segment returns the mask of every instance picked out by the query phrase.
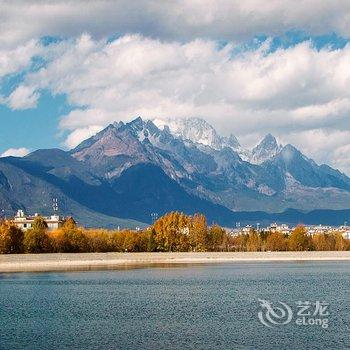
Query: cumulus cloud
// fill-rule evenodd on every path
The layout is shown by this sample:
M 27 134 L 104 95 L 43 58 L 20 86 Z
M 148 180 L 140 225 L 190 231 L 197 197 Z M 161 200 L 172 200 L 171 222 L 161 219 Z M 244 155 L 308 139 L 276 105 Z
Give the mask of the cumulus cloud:
M 0 157 L 7 157 L 11 156 L 18 157 L 23 157 L 30 153 L 30 150 L 26 148 L 10 148 L 1 154 Z
M 120 120 L 128 121 L 135 116 L 166 119 L 188 117 L 203 117 L 224 133 L 232 132 L 242 139 L 244 144 L 251 146 L 264 134 L 270 132 L 277 134 L 283 142 L 293 143 L 319 162 L 328 162 L 344 170 L 350 171 L 344 160 L 337 162 L 336 153 L 349 142 L 342 132 L 350 129 L 350 121 L 348 117 L 350 110 L 350 44 L 338 50 L 329 48 L 316 49 L 310 40 L 290 47 L 271 50 L 269 39 L 254 49 L 237 50 L 237 44 L 232 42 L 219 46 L 217 41 L 198 39 L 186 42 L 157 40 L 139 35 L 125 35 L 114 40 L 94 39 L 86 33 L 76 38 L 64 40 L 44 47 L 42 54 L 45 63 L 38 71 L 24 73 L 24 79 L 8 97 L 7 102 L 11 108 L 25 108 L 34 106 L 42 90 L 47 90 L 54 94 L 64 94 L 74 109 L 68 114 L 61 117 L 60 128 L 70 132 L 65 146 L 71 147 L 113 121 Z M 336 141 L 332 150 L 325 149 L 327 139 Z
M 67 37 L 76 36 L 86 31 L 92 34 L 96 38 L 118 34 L 135 33 L 140 32 L 147 36 L 169 40 L 191 40 L 198 37 L 223 40 L 239 40 L 249 38 L 258 34 L 277 35 L 294 29 L 303 30 L 312 34 L 320 34 L 335 32 L 348 38 L 350 34 L 349 18 L 350 10 L 350 3 L 346 0 L 304 0 L 265 1 L 263 5 L 259 0 L 232 1 L 222 0 L 184 0 L 167 1 L 145 0 L 134 1 L 124 0 L 95 0 L 91 1 L 75 0 L 61 0 L 55 1 L 43 0 L 11 1 L 1 0 L 0 5 L 0 46 L 12 46 L 30 39 L 49 35 L 54 36 Z

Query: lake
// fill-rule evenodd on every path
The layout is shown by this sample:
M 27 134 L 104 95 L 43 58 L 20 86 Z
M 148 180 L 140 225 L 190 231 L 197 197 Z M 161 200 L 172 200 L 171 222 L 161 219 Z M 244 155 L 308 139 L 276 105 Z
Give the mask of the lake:
M 151 267 L 105 271 L 57 273 L 34 273 L 0 274 L 0 349 L 209 349 L 350 349 L 350 262 L 300 262 L 274 263 L 241 263 L 181 266 L 175 267 Z

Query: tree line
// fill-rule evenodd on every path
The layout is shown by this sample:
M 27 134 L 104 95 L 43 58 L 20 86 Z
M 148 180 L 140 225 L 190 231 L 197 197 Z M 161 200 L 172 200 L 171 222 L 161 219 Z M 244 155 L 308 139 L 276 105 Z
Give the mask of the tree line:
M 258 232 L 253 229 L 248 233 L 243 233 L 232 235 L 217 224 L 208 226 L 205 216 L 201 214 L 190 216 L 180 212 L 171 212 L 158 219 L 153 225 L 141 231 L 125 230 L 86 229 L 82 227 L 78 227 L 72 218 L 67 218 L 62 227 L 49 232 L 46 221 L 40 216 L 36 217 L 31 228 L 24 232 L 11 221 L 1 221 L 0 226 L 0 253 L 4 254 L 19 253 L 55 253 L 98 252 L 198 252 L 231 251 L 296 251 L 315 250 L 319 251 L 342 250 L 350 250 L 350 240 L 345 239 L 340 232 L 319 233 L 312 236 L 308 235 L 304 226 L 297 226 L 290 235 L 285 235 L 280 232 Z

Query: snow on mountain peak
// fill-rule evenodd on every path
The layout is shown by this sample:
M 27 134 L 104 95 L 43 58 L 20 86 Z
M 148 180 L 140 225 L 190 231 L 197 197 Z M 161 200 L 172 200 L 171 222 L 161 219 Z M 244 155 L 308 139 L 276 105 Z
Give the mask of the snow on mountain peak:
M 140 116 L 130 122 L 125 124 L 121 122 L 112 124 L 115 128 L 124 127 L 128 127 L 137 138 L 142 142 L 147 140 L 155 146 L 162 148 L 169 142 L 172 137 L 176 137 L 185 140 L 190 141 L 196 144 L 209 147 L 215 150 L 219 151 L 227 147 L 235 151 L 245 161 L 255 164 L 260 164 L 272 158 L 282 150 L 282 146 L 278 144 L 276 139 L 272 134 L 267 134 L 258 145 L 251 150 L 246 149 L 242 147 L 236 137 L 232 133 L 229 137 L 220 136 L 217 132 L 209 123 L 202 119 L 198 118 L 173 119 L 167 120 L 158 119 L 148 120 L 143 120 Z
M 161 129 L 164 129 L 165 126 L 168 126 L 170 131 L 174 136 L 200 144 L 211 147 L 215 149 L 222 149 L 222 144 L 221 137 L 217 133 L 215 129 L 208 123 L 205 120 L 197 118 L 185 118 L 187 119 L 169 120 L 167 121 L 156 119 L 152 121 Z
M 278 144 L 276 139 L 273 135 L 269 134 L 267 134 L 257 146 L 253 148 L 250 160 L 251 163 L 256 164 L 260 164 L 267 160 L 272 158 L 280 152 L 282 148 L 282 146 Z
M 202 119 L 198 118 L 186 118 L 184 119 L 176 119 L 166 120 L 154 119 L 153 122 L 161 129 L 168 127 L 170 132 L 175 136 L 180 138 L 184 140 L 189 140 L 194 143 L 199 144 L 210 147 L 216 150 L 220 150 L 226 147 L 232 148 L 233 150 L 238 151 L 242 149 L 236 137 L 232 134 L 228 137 L 224 137 L 220 136 L 217 132 L 209 123 Z

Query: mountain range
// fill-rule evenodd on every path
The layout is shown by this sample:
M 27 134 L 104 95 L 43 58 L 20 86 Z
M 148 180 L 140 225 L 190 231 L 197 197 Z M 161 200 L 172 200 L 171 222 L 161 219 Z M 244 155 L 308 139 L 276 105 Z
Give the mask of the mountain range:
M 290 223 L 325 223 L 340 224 L 350 216 L 350 177 L 326 165 L 319 165 L 304 155 L 292 145 L 280 145 L 270 133 L 254 149 L 244 149 L 234 135 L 222 136 L 204 120 L 196 118 L 165 121 L 159 119 L 145 120 L 139 117 L 128 123 L 115 122 L 69 151 L 55 149 L 37 150 L 22 158 L 10 157 L 0 158 L 0 208 L 8 215 L 20 208 L 28 212 L 50 213 L 52 198 L 57 198 L 62 214 L 73 215 L 85 226 L 136 226 L 151 222 L 151 213 L 161 215 L 170 210 L 180 210 L 187 213 L 202 212 L 207 215 L 209 221 L 231 226 L 238 222 L 257 222 L 284 221 Z

